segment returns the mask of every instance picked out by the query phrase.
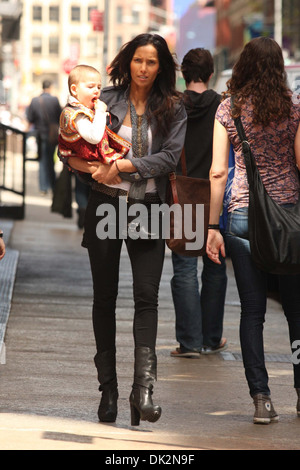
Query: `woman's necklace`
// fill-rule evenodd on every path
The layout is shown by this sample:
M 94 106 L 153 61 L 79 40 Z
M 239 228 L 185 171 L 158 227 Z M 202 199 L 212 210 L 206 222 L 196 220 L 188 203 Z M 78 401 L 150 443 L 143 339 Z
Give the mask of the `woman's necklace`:
M 140 158 L 147 154 L 148 150 L 148 121 L 145 113 L 141 115 L 138 115 L 132 102 L 130 100 L 130 114 L 132 130 L 132 145 L 133 157 Z
M 135 108 L 130 100 L 130 112 L 132 131 L 132 148 L 133 156 L 137 158 L 141 158 L 148 154 L 148 123 L 146 113 L 142 115 L 137 115 Z M 130 187 L 129 194 L 129 198 L 136 200 L 144 200 L 147 182 L 146 178 L 141 180 L 133 182 Z

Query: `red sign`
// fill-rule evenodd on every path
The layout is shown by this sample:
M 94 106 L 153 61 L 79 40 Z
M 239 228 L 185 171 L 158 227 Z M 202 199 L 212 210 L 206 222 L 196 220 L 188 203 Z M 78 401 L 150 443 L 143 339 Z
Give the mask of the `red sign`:
M 99 12 L 101 11 L 95 9 L 91 10 L 90 16 L 93 27 L 93 31 L 103 31 L 103 26 L 104 28 L 103 21 L 103 12 Z
M 70 74 L 71 70 L 78 64 L 78 62 L 77 60 L 67 59 L 63 61 L 63 69 L 65 73 Z

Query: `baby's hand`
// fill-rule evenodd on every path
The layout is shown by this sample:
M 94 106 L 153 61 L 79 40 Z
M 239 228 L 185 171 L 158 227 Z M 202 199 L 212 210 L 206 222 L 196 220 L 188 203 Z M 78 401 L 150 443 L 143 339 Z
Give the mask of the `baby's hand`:
M 95 110 L 99 110 L 98 109 L 103 112 L 106 112 L 107 108 L 107 106 L 103 101 L 97 100 L 95 102 Z

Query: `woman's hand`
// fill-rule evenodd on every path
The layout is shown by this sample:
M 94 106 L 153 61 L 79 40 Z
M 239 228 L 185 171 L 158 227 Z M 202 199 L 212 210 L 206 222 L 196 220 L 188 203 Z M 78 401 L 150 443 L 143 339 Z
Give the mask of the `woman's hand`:
M 76 170 L 86 173 L 90 173 L 93 179 L 99 183 L 108 184 L 119 184 L 122 180 L 119 175 L 119 171 L 115 163 L 109 164 L 104 164 L 98 161 L 89 161 L 76 157 L 69 157 L 68 161 L 70 166 Z
M 119 175 L 119 171 L 114 161 L 112 164 L 106 164 L 98 163 L 98 164 L 95 170 L 92 161 L 91 164 L 91 174 L 93 179 L 99 183 L 107 184 L 107 185 L 120 183 L 122 180 Z
M 225 250 L 225 245 L 223 237 L 220 232 L 219 230 L 212 229 L 208 229 L 208 234 L 206 250 L 207 255 L 211 260 L 217 264 L 221 264 L 221 262 L 219 258 L 219 252 L 225 258 L 226 255 Z
M 88 161 L 78 157 L 74 156 L 68 158 L 68 162 L 69 166 L 75 170 L 85 173 L 89 173 L 91 174 L 95 172 L 100 164 L 100 162 L 98 161 Z

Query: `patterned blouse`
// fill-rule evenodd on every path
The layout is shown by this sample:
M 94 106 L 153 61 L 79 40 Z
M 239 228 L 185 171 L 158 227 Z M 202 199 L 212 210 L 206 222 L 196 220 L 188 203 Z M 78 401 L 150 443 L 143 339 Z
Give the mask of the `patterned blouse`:
M 273 122 L 266 126 L 252 124 L 253 118 L 253 107 L 250 98 L 243 106 L 241 113 L 241 118 L 247 139 L 249 143 L 264 184 L 269 195 L 279 204 L 296 203 L 299 195 L 299 179 L 294 150 L 294 142 L 296 133 L 299 125 L 300 113 L 300 104 L 292 104 L 291 118 L 286 120 Z M 226 128 L 229 139 L 233 146 L 235 154 L 235 169 L 231 199 L 228 210 L 230 212 L 236 209 L 248 206 L 248 183 L 245 164 L 240 141 L 236 129 L 234 122 L 230 114 L 231 108 L 231 99 L 227 98 L 220 104 L 216 113 L 216 119 Z

